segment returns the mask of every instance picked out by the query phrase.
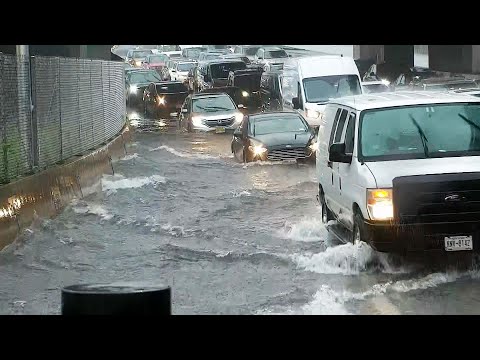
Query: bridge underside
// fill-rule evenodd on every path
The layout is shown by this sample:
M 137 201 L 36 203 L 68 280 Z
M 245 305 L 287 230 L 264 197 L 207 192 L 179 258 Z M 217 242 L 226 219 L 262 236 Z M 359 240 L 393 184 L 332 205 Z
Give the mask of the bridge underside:
M 424 49 L 426 55 L 428 55 L 428 65 L 432 70 L 459 73 L 466 73 L 475 74 L 480 73 L 480 45 L 417 45 L 417 47 Z M 354 58 L 362 60 L 371 60 L 378 64 L 384 63 L 397 67 L 411 67 L 415 65 L 415 45 L 354 45 Z
M 110 60 L 112 59 L 111 48 L 114 45 L 29 45 L 29 52 L 31 56 L 53 56 L 68 57 L 92 59 Z M 0 52 L 8 54 L 16 54 L 16 45 L 0 45 Z

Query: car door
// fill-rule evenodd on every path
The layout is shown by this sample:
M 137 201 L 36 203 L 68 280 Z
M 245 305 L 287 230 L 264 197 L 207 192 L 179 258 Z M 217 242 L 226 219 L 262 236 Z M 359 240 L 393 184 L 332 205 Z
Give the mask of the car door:
M 191 102 L 191 98 L 189 95 L 185 100 L 181 108 L 179 120 L 179 127 L 183 129 L 187 129 L 188 124 L 190 116 Z
M 156 88 L 154 83 L 153 83 L 149 85 L 145 91 L 144 95 L 145 113 L 145 117 L 150 117 L 154 115 L 155 106 L 156 102 Z
M 328 159 L 328 165 L 331 169 L 331 181 L 332 182 L 328 183 L 329 188 L 325 189 L 325 196 L 327 204 L 331 211 L 333 211 L 337 217 L 340 212 L 341 206 L 340 201 L 339 178 L 339 164 L 336 162 L 330 162 Z M 332 128 L 329 141 L 328 148 L 334 143 L 340 142 L 342 136 L 345 123 L 348 114 L 347 110 L 341 107 L 338 107 Z
M 356 174 L 357 170 L 356 164 L 352 161 L 352 163 L 338 163 L 338 183 L 340 210 L 338 216 L 338 218 L 348 229 L 353 230 L 353 200 L 356 192 L 362 191 L 357 185 L 355 179 L 357 178 Z M 349 108 L 346 122 L 340 142 L 345 144 L 345 153 L 353 156 L 354 152 L 355 142 L 356 116 L 356 111 Z
M 270 105 L 271 95 L 270 90 L 268 85 L 268 81 L 270 76 L 270 74 L 262 74 L 261 78 L 260 91 L 262 102 L 262 111 L 269 111 Z
M 246 129 L 248 122 L 248 117 L 244 117 L 244 118 L 240 125 L 235 130 L 233 135 L 231 149 L 234 156 L 237 160 L 243 160 L 243 151 L 246 133 Z

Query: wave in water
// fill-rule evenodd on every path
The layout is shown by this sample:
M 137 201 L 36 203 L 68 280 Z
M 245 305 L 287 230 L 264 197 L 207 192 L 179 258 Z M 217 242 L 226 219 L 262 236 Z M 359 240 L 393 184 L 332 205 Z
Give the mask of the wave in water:
M 95 215 L 106 221 L 111 220 L 114 216 L 113 214 L 109 213 L 107 209 L 103 206 L 99 204 L 88 204 L 82 201 L 77 201 L 72 204 L 73 205 L 72 209 L 76 214 L 91 215 Z
M 219 157 L 206 154 L 196 153 L 191 153 L 184 151 L 180 151 L 165 145 L 156 148 L 154 148 L 149 151 L 153 151 L 164 150 L 176 156 L 184 158 L 205 159 L 219 159 Z
M 298 267 L 313 272 L 324 274 L 332 274 L 355 275 L 368 270 L 379 270 L 385 273 L 405 273 L 410 272 L 410 269 L 402 267 L 398 268 L 393 265 L 390 256 L 387 254 L 378 253 L 365 243 L 354 245 L 351 242 L 337 246 L 329 247 L 324 251 L 316 254 L 296 254 L 291 257 Z
M 165 183 L 166 181 L 165 177 L 158 175 L 153 175 L 148 177 L 144 177 L 126 178 L 121 175 L 104 175 L 102 179 L 102 191 L 106 191 L 108 193 L 114 193 L 120 189 L 124 189 L 139 188 L 151 184 Z
M 328 233 L 324 225 L 320 219 L 305 218 L 299 222 L 291 224 L 287 223 L 285 224 L 284 228 L 279 231 L 281 236 L 291 240 L 303 242 L 311 242 L 324 241 L 327 239 Z
M 131 154 L 127 155 L 119 160 L 120 161 L 128 161 L 133 159 L 137 159 L 139 157 L 138 153 L 133 153 L 135 154 Z

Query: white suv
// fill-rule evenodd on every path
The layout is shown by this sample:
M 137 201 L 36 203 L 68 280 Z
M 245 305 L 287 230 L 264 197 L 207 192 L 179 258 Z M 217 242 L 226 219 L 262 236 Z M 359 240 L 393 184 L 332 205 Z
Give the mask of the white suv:
M 327 105 L 319 128 L 316 161 L 319 184 L 319 200 L 322 206 L 322 217 L 324 224 L 333 219 L 347 229 L 353 243 L 365 241 L 378 251 L 404 253 L 408 251 L 436 250 L 442 252 L 459 251 L 480 252 L 480 99 L 458 93 L 400 92 L 352 96 L 336 99 Z

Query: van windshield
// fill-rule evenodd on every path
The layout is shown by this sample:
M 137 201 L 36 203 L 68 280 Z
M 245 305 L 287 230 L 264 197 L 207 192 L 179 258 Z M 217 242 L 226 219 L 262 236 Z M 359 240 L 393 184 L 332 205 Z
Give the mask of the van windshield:
M 382 109 L 368 110 L 361 115 L 359 156 L 365 161 L 378 161 L 440 157 L 480 155 L 480 103 L 460 103 L 456 104 L 440 104 L 408 106 Z
M 326 103 L 331 99 L 347 96 L 361 94 L 361 88 L 358 76 L 356 75 L 334 75 L 330 76 L 326 76 L 313 78 L 308 78 L 303 80 L 306 102 L 313 103 Z

